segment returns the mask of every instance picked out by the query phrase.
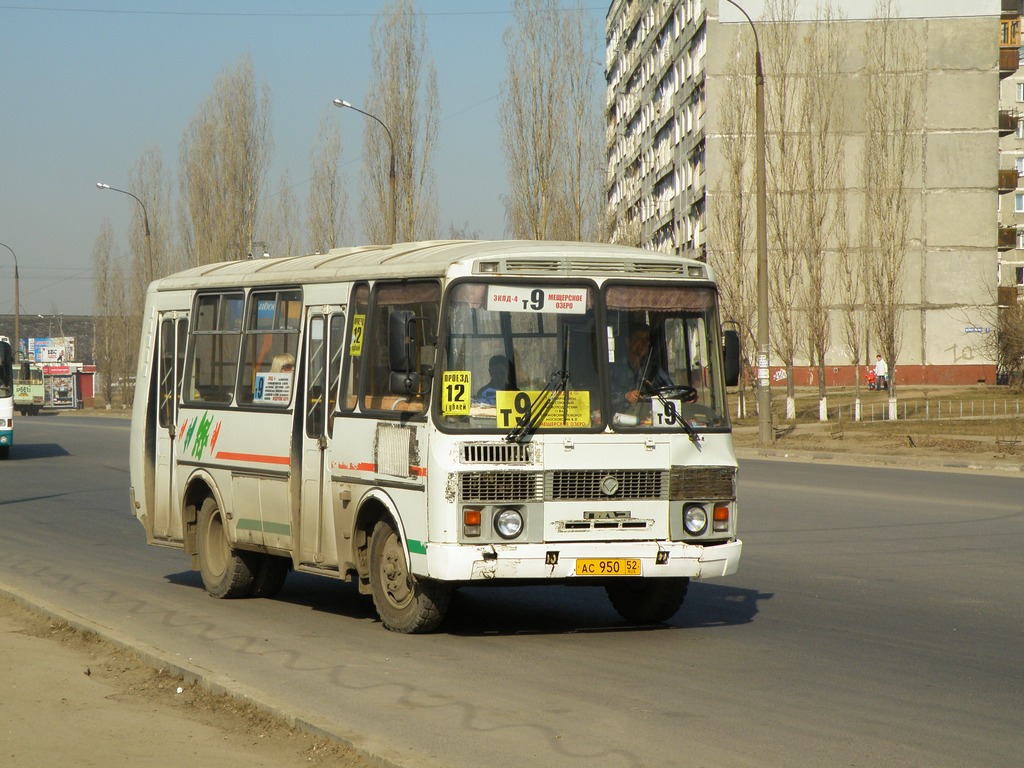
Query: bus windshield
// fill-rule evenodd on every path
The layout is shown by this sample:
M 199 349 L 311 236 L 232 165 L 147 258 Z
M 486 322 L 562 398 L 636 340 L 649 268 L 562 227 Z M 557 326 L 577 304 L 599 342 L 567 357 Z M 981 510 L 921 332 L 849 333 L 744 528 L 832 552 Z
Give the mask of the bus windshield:
M 599 430 L 609 425 L 616 430 L 693 430 L 729 428 L 719 348 L 720 338 L 714 290 L 706 285 L 672 285 L 632 282 L 610 282 L 599 288 L 587 282 L 558 283 L 535 280 L 527 283 L 508 281 L 458 283 L 449 293 L 442 344 L 439 407 L 441 425 L 456 430 L 506 431 L 515 436 L 517 430 Z

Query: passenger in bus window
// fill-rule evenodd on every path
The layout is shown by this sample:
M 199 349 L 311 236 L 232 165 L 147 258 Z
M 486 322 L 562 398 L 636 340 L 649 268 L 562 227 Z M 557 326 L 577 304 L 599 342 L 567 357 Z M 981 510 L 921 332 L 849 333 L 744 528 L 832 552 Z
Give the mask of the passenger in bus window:
M 290 373 L 294 371 L 294 365 L 295 361 L 293 355 L 287 352 L 278 354 L 273 358 L 270 371 L 271 373 L 284 372 Z
M 489 361 L 489 381 L 476 392 L 476 400 L 492 405 L 496 403 L 496 391 L 508 389 L 508 382 L 509 364 L 506 356 L 498 354 L 491 357 Z

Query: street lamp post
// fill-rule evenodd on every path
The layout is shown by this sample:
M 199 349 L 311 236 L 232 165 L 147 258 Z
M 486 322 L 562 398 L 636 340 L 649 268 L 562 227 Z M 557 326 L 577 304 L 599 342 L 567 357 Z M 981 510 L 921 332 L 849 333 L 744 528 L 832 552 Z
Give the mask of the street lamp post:
M 389 227 L 388 240 L 393 245 L 396 239 L 397 221 L 396 198 L 396 177 L 394 144 L 392 135 L 386 124 L 377 117 L 341 99 L 334 99 L 333 103 L 336 107 L 351 109 L 377 122 L 384 130 L 388 138 L 390 159 L 389 168 Z
M 20 308 L 19 285 L 19 274 L 17 258 L 15 253 L 11 247 L 1 242 L 0 245 L 10 251 L 14 260 L 15 267 L 14 274 L 14 310 L 15 314 L 14 333 L 15 338 L 14 345 L 15 362 L 19 362 L 20 350 Z
M 97 188 L 109 190 L 125 194 L 135 199 L 139 204 L 142 210 L 144 219 L 144 233 L 146 241 L 147 253 L 147 286 L 154 278 L 153 263 L 151 241 L 151 234 L 146 207 L 140 198 L 132 193 L 121 189 L 115 188 L 103 182 L 96 182 Z
M 733 0 L 725 0 L 741 12 L 753 30 L 755 46 L 755 104 L 756 210 L 757 288 L 757 338 L 758 412 L 759 420 L 758 441 L 761 446 L 767 446 L 772 442 L 769 354 L 768 288 L 767 277 L 768 264 L 767 255 L 765 106 L 764 101 L 764 76 L 761 52 L 756 28 L 747 12 Z

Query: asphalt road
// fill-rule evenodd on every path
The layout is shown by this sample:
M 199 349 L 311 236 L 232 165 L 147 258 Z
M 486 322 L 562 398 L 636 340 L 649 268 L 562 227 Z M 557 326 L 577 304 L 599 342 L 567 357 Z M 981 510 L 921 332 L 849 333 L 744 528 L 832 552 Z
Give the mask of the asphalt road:
M 217 601 L 207 597 L 182 552 L 145 547 L 143 530 L 128 511 L 127 421 L 62 415 L 18 420 L 18 446 L 0 471 L 0 584 L 35 598 L 199 676 L 351 741 L 382 760 L 399 766 L 821 766 L 1018 766 L 1024 746 L 1024 590 L 1024 486 L 1019 478 L 755 460 L 741 462 L 740 496 L 744 556 L 738 575 L 694 585 L 684 608 L 667 625 L 640 629 L 623 626 L 600 590 L 581 588 L 463 589 L 442 632 L 429 636 L 400 636 L 382 630 L 367 600 L 346 584 L 295 574 L 276 600 Z

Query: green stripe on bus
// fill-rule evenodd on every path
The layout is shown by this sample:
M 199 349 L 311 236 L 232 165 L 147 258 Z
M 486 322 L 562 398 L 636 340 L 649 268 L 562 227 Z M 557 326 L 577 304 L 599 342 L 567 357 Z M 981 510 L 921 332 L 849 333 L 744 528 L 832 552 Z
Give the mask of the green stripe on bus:
M 419 554 L 426 555 L 426 544 L 420 541 L 409 539 L 408 544 L 410 553 L 415 554 Z
M 290 525 L 286 524 L 269 522 L 265 523 L 256 519 L 240 518 L 237 524 L 237 528 L 241 530 L 249 530 L 279 535 L 290 536 L 291 531 Z

